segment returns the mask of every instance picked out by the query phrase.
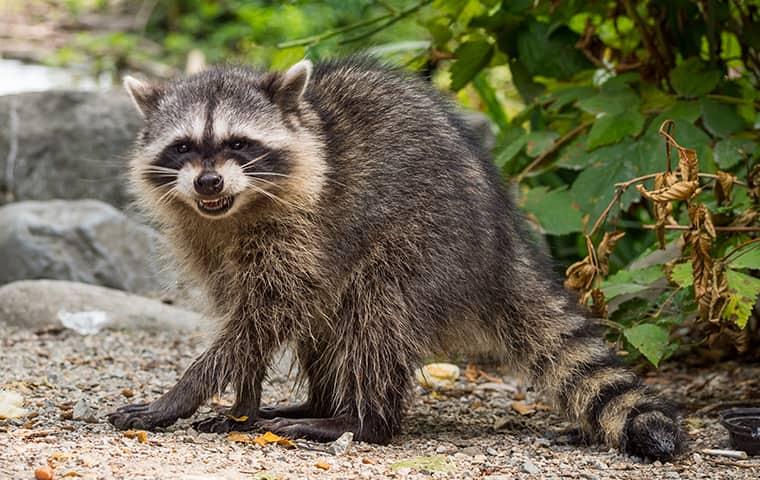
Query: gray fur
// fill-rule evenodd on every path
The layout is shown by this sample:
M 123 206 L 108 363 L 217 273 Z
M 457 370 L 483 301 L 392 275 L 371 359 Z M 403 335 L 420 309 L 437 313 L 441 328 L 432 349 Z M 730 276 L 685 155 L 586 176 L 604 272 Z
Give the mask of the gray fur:
M 549 262 L 530 245 L 520 217 L 488 155 L 453 108 L 426 84 L 365 58 L 319 63 L 304 76 L 262 72 L 241 68 L 215 69 L 132 95 L 145 99 L 146 126 L 140 137 L 132 165 L 134 187 L 146 210 L 161 223 L 187 276 L 206 288 L 220 327 L 215 342 L 169 393 L 149 405 L 123 407 L 109 418 L 119 428 L 163 426 L 190 415 L 213 394 L 232 384 L 238 396 L 230 414 L 250 417 L 243 425 L 224 417 L 198 423 L 203 431 L 223 431 L 260 426 L 287 435 L 329 440 L 350 429 L 360 441 L 387 442 L 399 431 L 402 413 L 411 390 L 413 370 L 431 353 L 485 353 L 496 355 L 547 393 L 591 438 L 644 455 L 667 459 L 681 449 L 683 441 L 675 414 L 666 403 L 649 394 L 635 375 L 620 367 L 586 315 L 562 289 L 550 271 Z M 215 130 L 243 128 L 261 142 L 234 158 L 244 166 L 256 155 L 265 155 L 224 182 L 249 182 L 245 192 L 235 196 L 233 210 L 214 219 L 199 213 L 194 200 L 153 175 L 167 168 L 217 169 L 234 153 Z M 294 343 L 309 389 L 308 403 L 287 409 L 259 409 L 261 381 L 274 351 L 287 341 Z M 195 153 L 181 162 L 166 147 L 180 131 L 199 136 Z M 646 421 L 632 422 L 639 413 L 654 412 Z

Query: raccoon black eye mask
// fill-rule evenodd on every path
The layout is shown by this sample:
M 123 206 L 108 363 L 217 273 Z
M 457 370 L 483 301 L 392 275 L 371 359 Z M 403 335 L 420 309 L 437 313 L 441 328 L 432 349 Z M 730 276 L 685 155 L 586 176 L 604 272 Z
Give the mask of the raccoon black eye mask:
M 205 433 L 264 428 L 285 436 L 330 441 L 350 430 L 359 441 L 387 443 L 400 431 L 405 407 L 413 390 L 413 373 L 425 357 L 435 353 L 496 355 L 545 394 L 590 439 L 641 456 L 664 460 L 681 453 L 685 442 L 675 410 L 619 363 L 594 327 L 595 323 L 557 283 L 545 257 L 530 244 L 530 237 L 488 154 L 454 108 L 425 83 L 368 59 L 355 58 L 314 64 L 303 60 L 284 72 L 263 72 L 241 67 L 218 68 L 160 85 L 127 78 L 124 84 L 146 121 L 131 158 L 131 179 L 143 208 L 161 225 L 185 279 L 201 285 L 220 325 L 207 350 L 189 367 L 177 385 L 151 403 L 124 406 L 108 416 L 117 428 L 159 429 L 191 415 L 212 396 L 232 386 L 236 400 L 226 415 L 198 420 L 194 426 Z M 301 376 L 308 382 L 308 399 L 301 405 L 277 408 L 260 406 L 261 384 L 274 354 L 285 342 L 294 346 Z M 161 165 L 161 152 L 179 140 L 189 145 L 170 154 L 183 156 L 183 162 Z

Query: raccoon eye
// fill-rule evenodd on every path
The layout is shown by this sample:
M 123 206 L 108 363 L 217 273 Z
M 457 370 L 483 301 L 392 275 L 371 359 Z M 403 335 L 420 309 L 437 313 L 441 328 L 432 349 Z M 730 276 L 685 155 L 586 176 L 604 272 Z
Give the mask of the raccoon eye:
M 246 142 L 245 142 L 241 140 L 235 140 L 231 142 L 230 141 L 229 147 L 230 149 L 235 150 L 241 150 L 246 147 Z
M 190 145 L 187 143 L 180 143 L 175 146 L 175 151 L 180 154 L 182 154 L 186 153 L 190 151 Z

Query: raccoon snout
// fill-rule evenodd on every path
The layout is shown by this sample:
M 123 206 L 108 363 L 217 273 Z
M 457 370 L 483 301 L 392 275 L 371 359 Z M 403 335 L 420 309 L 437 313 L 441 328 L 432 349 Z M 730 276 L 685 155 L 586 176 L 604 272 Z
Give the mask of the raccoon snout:
M 218 195 L 223 190 L 224 184 L 223 177 L 217 173 L 213 172 L 204 172 L 195 179 L 194 186 L 196 192 L 202 195 L 209 196 Z

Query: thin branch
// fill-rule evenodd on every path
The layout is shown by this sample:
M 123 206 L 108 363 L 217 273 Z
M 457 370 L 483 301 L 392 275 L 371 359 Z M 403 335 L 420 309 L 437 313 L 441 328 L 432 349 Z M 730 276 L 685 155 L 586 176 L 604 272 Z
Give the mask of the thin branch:
M 542 163 L 547 158 L 552 155 L 564 145 L 581 133 L 592 124 L 594 120 L 588 120 L 555 141 L 550 148 L 538 156 L 518 174 L 515 181 L 519 184 L 528 172 L 529 173 L 534 168 Z
M 724 227 L 718 226 L 714 227 L 716 232 L 737 233 L 749 233 L 760 232 L 760 227 Z M 666 230 L 670 230 L 687 231 L 692 230 L 692 227 L 687 225 L 665 225 L 663 228 Z M 643 224 L 642 227 L 649 230 L 653 230 L 659 228 L 661 228 L 656 225 L 650 224 Z
M 300 46 L 304 46 L 316 44 L 333 37 L 384 22 L 379 26 L 368 31 L 343 40 L 338 43 L 343 44 L 357 41 L 368 37 L 390 26 L 413 13 L 432 2 L 432 0 L 423 0 L 407 8 L 396 13 L 387 13 L 371 19 L 366 20 L 311 36 L 287 42 L 278 43 L 276 48 L 288 48 Z
M 341 34 L 372 25 L 393 16 L 390 14 L 385 14 L 378 17 L 349 25 L 328 31 L 321 34 L 311 36 L 286 42 L 279 43 L 275 46 L 281 49 L 315 44 Z
M 744 249 L 744 247 L 760 242 L 760 238 L 755 238 L 746 241 L 740 244 L 722 257 L 720 261 L 725 264 L 731 262 L 727 262 L 728 259 L 736 253 Z M 753 248 L 748 249 L 743 251 L 735 258 L 732 261 L 749 252 L 754 250 L 758 248 L 758 245 L 754 245 Z
M 367 38 L 387 28 L 401 20 L 409 16 L 433 1 L 431 0 L 424 0 L 403 10 L 392 16 L 384 23 L 366 32 L 344 39 L 338 43 L 342 45 L 362 40 Z

